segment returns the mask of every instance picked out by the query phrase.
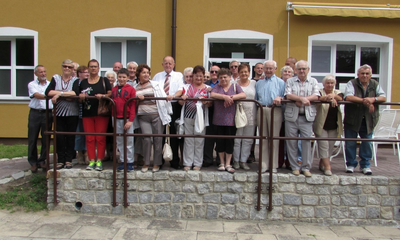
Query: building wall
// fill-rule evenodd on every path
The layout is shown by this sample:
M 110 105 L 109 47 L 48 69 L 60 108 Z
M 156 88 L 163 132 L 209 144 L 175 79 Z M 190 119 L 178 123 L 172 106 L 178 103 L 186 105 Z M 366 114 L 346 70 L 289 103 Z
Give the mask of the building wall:
M 67 2 L 44 0 L 37 0 L 3 1 L 0 11 L 2 18 L 0 27 L 9 26 L 30 29 L 38 32 L 39 49 L 38 63 L 46 65 L 49 80 L 53 74 L 61 73 L 60 63 L 65 59 L 69 58 L 85 66 L 90 57 L 90 33 L 105 28 L 125 27 L 151 32 L 151 66 L 153 75 L 162 70 L 161 63 L 164 56 L 171 54 L 171 48 L 172 0 L 159 0 L 111 1 L 107 0 L 85 1 L 71 0 Z M 271 1 L 255 0 L 250 3 L 245 1 L 177 0 L 177 32 L 176 71 L 183 71 L 185 67 L 203 64 L 204 59 L 203 54 L 204 34 L 210 32 L 234 29 L 252 30 L 273 35 L 273 59 L 278 62 L 278 68 L 282 67 L 288 55 L 287 43 L 288 25 L 288 13 L 286 9 L 286 1 Z M 289 43 L 290 55 L 302 59 L 307 59 L 308 49 L 308 36 L 316 34 L 331 32 L 363 32 L 377 34 L 393 38 L 393 67 L 400 61 L 399 49 L 400 33 L 396 27 L 400 24 L 400 19 L 386 19 L 296 16 L 290 10 L 290 39 Z M 27 118 L 29 110 L 27 106 L 27 101 L 13 102 L 0 101 L 0 116 L 2 120 L 0 127 L 0 138 L 16 138 L 27 137 Z M 392 88 L 393 101 L 400 101 L 399 97 L 394 94 L 400 87 L 395 78 L 393 77 Z M 385 0 L 352 0 L 353 3 L 387 4 Z M 393 68 L 393 76 L 400 74 L 397 68 Z M 320 2 L 333 2 L 328 0 L 321 0 Z

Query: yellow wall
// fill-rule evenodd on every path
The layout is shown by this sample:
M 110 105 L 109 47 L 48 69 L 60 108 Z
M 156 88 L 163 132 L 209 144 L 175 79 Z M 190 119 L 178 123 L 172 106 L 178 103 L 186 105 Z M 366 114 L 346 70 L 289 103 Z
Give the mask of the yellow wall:
M 163 56 L 171 54 L 171 48 L 172 0 L 91 0 L 73 0 L 65 1 L 43 0 L 26 0 L 10 1 L 0 0 L 1 5 L 0 14 L 1 18 L 0 27 L 7 26 L 26 28 L 38 31 L 39 35 L 39 63 L 47 66 L 48 78 L 61 71 L 60 66 L 62 61 L 67 57 L 85 66 L 90 56 L 90 32 L 106 28 L 123 27 L 137 29 L 150 32 L 152 37 L 151 48 L 151 66 L 153 75 L 162 70 L 161 63 Z M 242 29 L 262 32 L 274 35 L 273 58 L 278 62 L 278 66 L 282 66 L 287 56 L 287 20 L 286 1 L 275 1 L 255 0 L 251 1 L 213 0 L 177 0 L 177 34 L 176 69 L 181 72 L 186 67 L 203 63 L 203 44 L 204 34 L 209 32 L 234 29 Z M 385 19 L 295 16 L 290 11 L 290 55 L 300 59 L 307 59 L 308 45 L 308 36 L 321 33 L 343 31 L 357 31 L 383 35 L 394 39 L 393 60 L 393 66 L 397 66 L 399 59 L 400 19 Z M 1 123 L 0 128 L 0 137 L 6 138 L 15 137 L 19 138 L 26 137 L 28 104 L 0 104 Z M 393 77 L 392 101 L 400 101 L 400 96 L 393 94 L 400 90 L 400 86 Z M 352 3 L 377 4 L 386 4 L 385 0 L 352 0 Z M 345 1 L 320 0 L 307 2 L 335 2 L 340 3 Z M 393 68 L 393 76 L 399 76 L 400 72 L 399 68 Z

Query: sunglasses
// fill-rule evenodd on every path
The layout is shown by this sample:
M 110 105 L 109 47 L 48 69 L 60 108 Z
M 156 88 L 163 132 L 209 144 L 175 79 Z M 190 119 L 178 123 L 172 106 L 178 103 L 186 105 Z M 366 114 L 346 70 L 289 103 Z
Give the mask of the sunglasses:
M 62 65 L 63 68 L 73 69 L 75 67 L 72 66 Z
M 215 70 L 211 70 L 210 73 L 217 73 L 219 72 Z
M 234 65 L 230 66 L 230 68 L 238 68 L 238 66 L 237 65 Z

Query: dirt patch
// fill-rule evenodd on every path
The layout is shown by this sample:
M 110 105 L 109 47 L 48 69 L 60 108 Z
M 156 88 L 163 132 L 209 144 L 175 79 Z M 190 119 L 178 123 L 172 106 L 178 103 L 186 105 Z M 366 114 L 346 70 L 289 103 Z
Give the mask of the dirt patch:
M 32 177 L 32 175 L 28 175 L 30 176 L 26 176 L 23 178 L 18 179 L 5 184 L 1 184 L 0 187 L 0 193 L 3 193 L 11 190 L 15 187 L 27 187 L 27 188 L 31 186 L 30 182 L 29 181 Z M 45 175 L 45 173 L 38 171 L 39 172 L 35 174 L 38 174 Z

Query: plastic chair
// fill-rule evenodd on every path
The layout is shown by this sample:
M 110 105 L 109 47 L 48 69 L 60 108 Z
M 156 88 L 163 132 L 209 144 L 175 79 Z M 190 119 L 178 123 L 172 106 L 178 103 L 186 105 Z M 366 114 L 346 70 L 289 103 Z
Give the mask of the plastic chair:
M 373 134 L 372 139 L 394 139 L 398 140 L 398 134 L 400 122 L 400 109 L 385 109 L 380 113 L 380 118 L 374 130 Z M 376 167 L 377 165 L 377 152 L 379 144 L 388 144 L 388 142 L 372 142 L 373 159 Z M 396 155 L 395 145 L 397 145 L 397 152 L 399 160 L 400 165 L 400 146 L 399 142 L 395 143 L 392 143 L 394 155 Z

